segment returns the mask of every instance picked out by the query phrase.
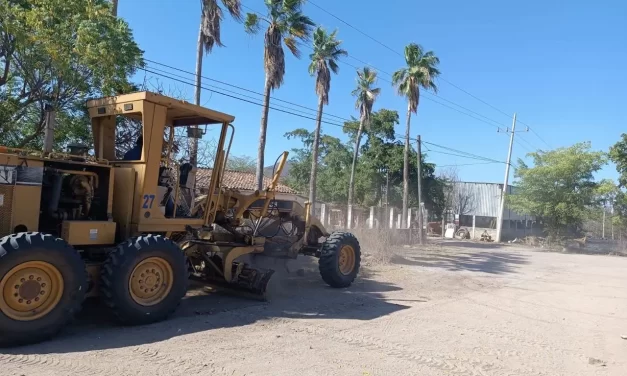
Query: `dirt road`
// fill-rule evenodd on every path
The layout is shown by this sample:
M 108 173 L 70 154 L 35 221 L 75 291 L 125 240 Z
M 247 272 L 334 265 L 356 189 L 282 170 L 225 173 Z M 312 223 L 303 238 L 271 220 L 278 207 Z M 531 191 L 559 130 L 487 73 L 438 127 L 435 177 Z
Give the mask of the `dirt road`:
M 295 273 L 273 280 L 271 302 L 264 303 L 192 290 L 172 320 L 150 326 L 127 328 L 110 323 L 99 306 L 88 306 L 83 315 L 97 316 L 90 322 L 84 317 L 53 341 L 0 353 L 0 375 L 218 375 L 290 375 L 486 375 L 586 375 L 627 376 L 627 341 L 621 338 L 627 331 L 627 258 L 534 252 L 509 246 L 499 247 L 489 244 L 449 242 L 423 249 L 400 248 L 389 266 L 367 268 L 354 288 L 339 291 L 326 288 L 319 279 L 312 264 L 303 277 Z

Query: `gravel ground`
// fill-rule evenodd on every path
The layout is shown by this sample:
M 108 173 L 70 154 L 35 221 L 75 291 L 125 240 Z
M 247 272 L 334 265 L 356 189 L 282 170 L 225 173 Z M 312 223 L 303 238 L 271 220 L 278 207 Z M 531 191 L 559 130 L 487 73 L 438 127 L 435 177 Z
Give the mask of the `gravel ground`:
M 230 375 L 343 375 L 368 376 L 381 375 L 584 375 L 627 376 L 627 340 L 621 338 L 627 331 L 627 258 L 535 252 L 521 247 L 449 241 L 420 249 L 404 248 L 398 250 L 388 266 L 367 266 L 356 284 L 348 290 L 335 290 L 325 287 L 318 276 L 314 265 L 302 260 L 306 273 L 288 273 L 282 267 L 271 283 L 271 302 L 252 301 L 199 288 L 191 291 L 174 317 L 165 322 L 143 327 L 120 327 L 113 324 L 96 303 L 88 304 L 79 320 L 55 339 L 41 344 L 0 352 L 0 375 Z

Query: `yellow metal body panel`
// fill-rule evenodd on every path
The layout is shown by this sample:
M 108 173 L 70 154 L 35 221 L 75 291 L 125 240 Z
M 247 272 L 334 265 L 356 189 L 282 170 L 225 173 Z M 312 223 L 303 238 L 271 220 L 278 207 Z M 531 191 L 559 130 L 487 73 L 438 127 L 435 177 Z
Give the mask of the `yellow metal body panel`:
M 62 238 L 72 245 L 110 245 L 115 243 L 116 223 L 111 221 L 63 221 L 62 226 Z
M 14 204 L 13 206 L 14 185 L 0 185 L 0 237 L 13 233 L 12 219 Z
M 17 226 L 21 225 L 25 226 L 27 231 L 37 231 L 39 225 L 40 201 L 42 186 L 19 186 L 15 185 L 13 193 L 13 212 L 11 229 L 15 229 Z
M 113 202 L 112 214 L 114 221 L 119 224 L 118 242 L 130 237 L 131 231 L 130 226 L 132 219 L 133 210 L 135 206 L 133 204 L 135 191 L 136 177 L 136 171 L 132 168 L 113 168 L 114 175 Z
M 181 120 L 174 125 L 193 125 L 223 123 L 229 123 L 234 121 L 234 116 L 209 109 L 183 101 L 155 93 L 143 91 L 111 97 L 107 97 L 88 101 L 87 105 L 91 118 L 102 116 L 107 116 L 129 112 L 138 112 L 134 104 L 146 101 L 166 107 L 171 118 L 175 120 Z M 133 104 L 133 109 L 125 110 L 124 105 Z M 98 113 L 98 109 L 104 107 L 104 113 Z M 185 124 L 181 123 L 185 120 Z
M 37 231 L 39 223 L 41 188 L 41 180 L 37 181 L 25 181 L 19 176 L 24 172 L 29 176 L 34 171 L 41 169 L 40 174 L 43 173 L 43 162 L 37 158 L 33 158 L 12 154 L 0 153 L 0 236 L 4 236 L 15 232 L 16 226 L 21 225 L 25 226 L 27 231 Z M 22 226 L 19 228 L 23 230 Z

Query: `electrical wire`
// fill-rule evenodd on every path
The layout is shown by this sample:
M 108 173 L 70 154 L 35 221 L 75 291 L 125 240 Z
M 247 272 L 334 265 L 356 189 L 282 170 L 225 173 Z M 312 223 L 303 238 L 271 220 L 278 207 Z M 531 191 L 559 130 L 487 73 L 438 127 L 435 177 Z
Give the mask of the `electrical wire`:
M 443 148 L 447 150 L 459 153 L 460 154 L 448 154 L 470 159 L 476 159 L 490 161 L 500 163 L 505 163 L 503 162 L 474 154 L 432 143 L 422 140 L 422 142 L 437 147 Z M 224 89 L 218 90 L 206 87 L 204 84 L 199 87 L 210 92 L 259 106 L 263 106 L 263 103 L 261 103 L 224 92 Z M 145 67 L 141 68 L 146 72 L 181 83 L 192 86 L 196 86 L 195 82 L 189 82 L 189 80 L 182 79 L 169 75 L 155 71 L 150 68 Z M 296 110 L 288 110 L 277 108 L 273 106 L 269 106 L 270 109 L 280 112 L 306 119 L 316 121 L 316 118 L 310 116 L 304 115 Z M 342 124 L 322 119 L 320 123 L 341 127 L 345 129 L 347 128 L 346 124 Z M 405 141 L 405 136 L 397 134 L 395 136 Z M 417 141 L 417 139 L 409 137 L 409 141 Z M 349 128 L 347 129 L 358 130 L 358 128 Z M 444 152 L 434 151 L 444 154 Z
M 421 97 L 442 106 L 453 110 L 494 127 L 500 128 L 505 126 L 497 121 L 479 113 L 469 109 L 452 101 L 437 95 L 435 95 L 427 91 L 421 92 Z M 362 60 L 348 54 L 348 57 L 352 58 L 380 72 L 392 77 L 393 75 L 371 64 L 367 63 Z M 438 99 L 449 103 L 473 114 L 477 115 L 487 120 L 480 119 L 475 116 L 469 114 L 450 106 L 436 100 L 433 98 L 438 98 Z M 356 70 L 360 70 L 361 68 L 353 64 L 342 59 L 338 58 L 339 62 L 355 69 Z M 261 13 L 245 5 L 241 6 L 262 17 L 265 16 Z M 393 85 L 393 81 L 379 76 L 379 79 Z M 315 49 L 312 46 L 307 44 L 302 44 L 302 46 L 307 48 L 312 51 Z M 353 26 L 338 18 L 342 22 L 353 28 Z M 310 4 L 314 5 L 316 4 L 312 3 Z
M 313 1 L 309 0 L 308 4 L 310 4 L 361 34 L 388 50 L 401 57 L 405 56 L 391 47 L 375 38 L 324 8 Z M 482 99 L 476 96 L 471 93 L 448 80 L 440 76 L 439 79 L 467 95 L 509 118 L 511 115 Z M 534 135 L 550 148 L 552 148 L 532 127 L 520 120 L 519 123 L 528 127 Z M 438 96 L 440 99 L 444 100 L 443 98 Z M 368 64 L 375 69 L 372 65 Z
M 440 165 L 436 165 L 436 168 L 449 167 L 457 167 L 466 166 L 483 165 L 487 164 L 502 163 L 500 162 L 477 162 L 479 163 L 474 163 L 458 164 Z

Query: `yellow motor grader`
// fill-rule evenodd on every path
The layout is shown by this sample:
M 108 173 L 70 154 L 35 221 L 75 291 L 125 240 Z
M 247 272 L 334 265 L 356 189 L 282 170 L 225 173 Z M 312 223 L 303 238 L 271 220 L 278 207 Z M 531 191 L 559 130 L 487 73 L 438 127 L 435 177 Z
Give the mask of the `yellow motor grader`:
M 257 269 L 245 260 L 260 256 L 295 258 L 300 254 L 318 257 L 321 277 L 328 285 L 338 288 L 348 287 L 356 277 L 360 266 L 360 245 L 352 234 L 343 232 L 329 233 L 318 219 L 311 215 L 310 204 L 295 197 L 276 195 L 275 188 L 288 155 L 284 152 L 275 166 L 274 176 L 263 191 L 242 191 L 223 187 L 225 167 L 235 130 L 232 116 L 150 92 L 139 92 L 87 101 L 93 135 L 93 152 L 73 144 L 66 153 L 20 150 L 0 146 L 0 347 L 37 342 L 52 336 L 67 324 L 80 309 L 85 297 L 99 296 L 120 323 L 132 325 L 161 321 L 174 311 L 186 293 L 189 278 L 227 285 L 263 296 L 273 271 Z M 208 186 L 198 187 L 195 183 L 195 170 L 188 164 L 174 163 L 173 148 L 176 127 L 198 130 L 198 126 L 216 126 L 220 134 Z M 142 124 L 141 141 L 135 157 L 120 158 L 116 151 L 116 126 L 122 117 Z

